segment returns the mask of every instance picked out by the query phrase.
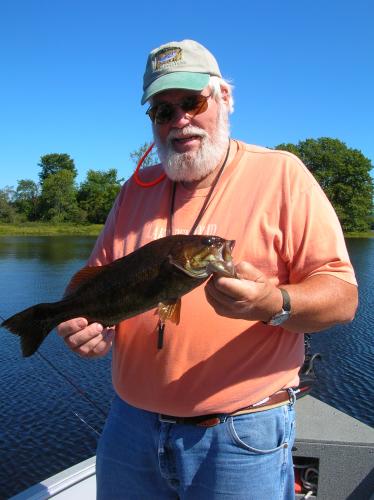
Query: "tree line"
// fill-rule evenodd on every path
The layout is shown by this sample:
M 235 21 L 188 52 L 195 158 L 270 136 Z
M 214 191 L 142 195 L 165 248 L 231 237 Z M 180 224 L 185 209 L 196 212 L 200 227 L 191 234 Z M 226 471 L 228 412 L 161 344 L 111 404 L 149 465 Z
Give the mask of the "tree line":
M 324 137 L 317 139 L 308 139 L 297 144 L 280 144 L 274 149 L 287 150 L 299 157 L 317 180 L 334 207 L 343 229 L 346 232 L 374 230 L 373 205 L 374 183 L 370 174 L 373 167 L 371 162 L 361 151 L 347 147 L 345 143 L 337 139 Z
M 53 153 L 41 156 L 38 166 L 40 167 L 39 182 L 29 179 L 22 179 L 17 182 L 16 188 L 8 187 L 0 190 L 0 222 L 14 223 L 28 221 L 42 221 L 54 223 L 70 222 L 75 223 L 104 223 L 108 213 L 120 189 L 123 179 L 118 178 L 117 169 L 110 169 L 106 171 L 89 170 L 84 181 L 78 186 L 76 181 L 77 171 L 74 161 L 68 154 Z
M 29 179 L 22 179 L 17 182 L 16 188 L 6 187 L 0 190 L 0 223 L 19 223 L 27 221 L 44 221 L 54 223 L 70 222 L 79 224 L 84 223 L 104 223 L 110 209 L 120 189 L 124 179 L 119 178 L 116 168 L 105 171 L 89 170 L 84 181 L 78 185 L 76 181 L 77 171 L 74 161 L 68 154 L 53 153 L 41 156 L 39 164 L 39 182 Z M 373 167 L 369 159 L 356 149 L 349 148 L 339 139 L 326 138 L 308 139 L 297 144 L 280 144 L 273 149 L 287 150 L 298 156 L 313 174 L 334 206 L 344 231 L 366 231 L 373 228 L 373 195 L 374 191 L 373 180 L 370 174 Z M 150 144 L 146 143 L 130 154 L 131 160 L 136 164 Z M 145 160 L 144 166 L 156 163 L 158 158 L 153 150 Z

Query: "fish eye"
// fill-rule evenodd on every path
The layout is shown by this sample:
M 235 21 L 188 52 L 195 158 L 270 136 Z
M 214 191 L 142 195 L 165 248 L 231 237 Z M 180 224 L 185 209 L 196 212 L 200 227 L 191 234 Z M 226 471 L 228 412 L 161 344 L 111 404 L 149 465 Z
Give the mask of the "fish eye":
M 214 237 L 208 236 L 206 237 L 204 237 L 201 241 L 203 245 L 208 246 L 212 246 L 210 245 L 214 244 Z

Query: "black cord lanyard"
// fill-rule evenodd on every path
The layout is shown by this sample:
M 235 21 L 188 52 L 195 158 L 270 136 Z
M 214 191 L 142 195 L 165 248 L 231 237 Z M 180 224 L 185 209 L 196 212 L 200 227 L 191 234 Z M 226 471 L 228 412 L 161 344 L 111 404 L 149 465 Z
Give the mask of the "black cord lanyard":
M 230 150 L 230 138 L 225 158 L 220 169 L 215 178 L 212 184 L 208 194 L 196 218 L 194 223 L 189 232 L 189 235 L 193 235 L 197 227 L 200 222 L 210 200 L 214 190 L 222 174 L 228 159 L 229 154 Z M 175 203 L 176 193 L 176 189 L 177 183 L 173 182 L 171 199 L 170 210 L 169 216 L 167 224 L 167 235 L 173 235 L 173 224 Z M 161 349 L 163 346 L 163 341 L 165 324 L 159 320 L 158 325 L 158 349 Z
M 224 161 L 212 184 L 209 192 L 200 210 L 194 223 L 189 232 L 189 235 L 192 235 L 195 231 L 197 227 L 200 222 L 202 217 L 205 212 L 206 208 L 216 186 L 222 174 L 228 159 L 230 148 L 230 140 L 229 143 Z M 168 220 L 167 235 L 173 235 L 173 223 L 175 203 L 176 191 L 177 182 L 173 182 L 171 201 L 169 218 Z

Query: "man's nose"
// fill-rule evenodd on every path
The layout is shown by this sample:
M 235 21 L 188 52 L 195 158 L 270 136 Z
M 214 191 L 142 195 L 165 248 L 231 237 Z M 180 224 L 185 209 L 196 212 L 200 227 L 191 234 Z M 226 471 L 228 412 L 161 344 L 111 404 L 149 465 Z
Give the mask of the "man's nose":
M 174 112 L 171 122 L 171 125 L 176 128 L 182 128 L 189 124 L 191 119 L 191 115 L 184 111 L 180 106 L 176 106 Z

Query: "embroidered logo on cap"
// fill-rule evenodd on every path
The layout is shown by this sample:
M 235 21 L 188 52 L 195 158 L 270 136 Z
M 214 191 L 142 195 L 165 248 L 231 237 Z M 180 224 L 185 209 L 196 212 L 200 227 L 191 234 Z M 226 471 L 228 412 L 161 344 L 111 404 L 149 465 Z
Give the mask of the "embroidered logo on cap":
M 163 49 L 156 53 L 154 58 L 153 65 L 155 70 L 161 70 L 169 66 L 173 66 L 182 63 L 182 49 L 178 47 L 167 47 L 169 48 Z

